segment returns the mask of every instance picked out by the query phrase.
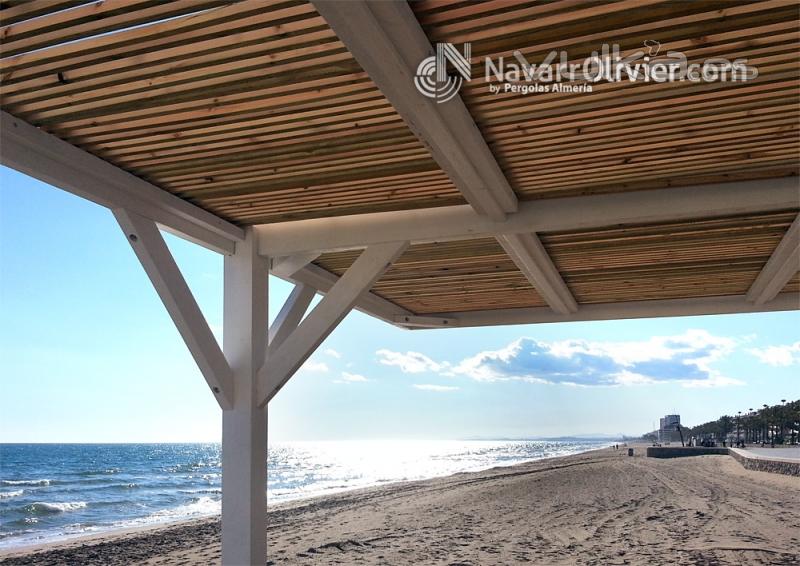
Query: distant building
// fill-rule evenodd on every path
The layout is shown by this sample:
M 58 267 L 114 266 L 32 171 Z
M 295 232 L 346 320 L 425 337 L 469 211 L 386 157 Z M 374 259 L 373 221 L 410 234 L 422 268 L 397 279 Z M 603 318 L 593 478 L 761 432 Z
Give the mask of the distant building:
M 668 442 L 672 440 L 672 433 L 677 432 L 680 421 L 680 415 L 666 415 L 660 419 L 659 436 L 659 442 Z

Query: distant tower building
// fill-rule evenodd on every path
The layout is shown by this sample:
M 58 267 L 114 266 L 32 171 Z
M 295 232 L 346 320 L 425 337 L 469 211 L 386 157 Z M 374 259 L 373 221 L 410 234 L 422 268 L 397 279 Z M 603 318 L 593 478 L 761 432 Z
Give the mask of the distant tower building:
M 669 441 L 671 438 L 671 433 L 675 432 L 680 424 L 680 415 L 667 415 L 660 419 L 659 436 L 659 442 Z

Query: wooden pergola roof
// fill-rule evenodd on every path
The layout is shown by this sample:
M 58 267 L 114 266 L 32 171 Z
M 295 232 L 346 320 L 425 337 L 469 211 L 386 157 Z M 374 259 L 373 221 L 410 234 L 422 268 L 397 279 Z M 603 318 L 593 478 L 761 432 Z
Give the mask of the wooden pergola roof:
M 630 316 L 800 308 L 797 249 L 800 94 L 798 10 L 795 0 L 681 2 L 664 0 L 583 1 L 423 0 L 406 5 L 262 0 L 245 2 L 125 0 L 90 2 L 75 0 L 0 1 L 2 108 L 12 117 L 100 159 L 207 212 L 203 228 L 236 240 L 235 228 L 256 225 L 265 242 L 284 228 L 339 230 L 325 219 L 347 219 L 348 226 L 404 211 L 456 213 L 467 206 L 501 224 L 498 232 L 416 240 L 378 281 L 358 307 L 392 322 L 425 325 L 548 320 L 549 306 L 565 321 L 618 304 L 651 303 L 665 306 Z M 481 68 L 484 57 L 511 57 L 514 50 L 537 62 L 552 50 L 565 50 L 578 61 L 604 43 L 617 43 L 624 54 L 653 39 L 695 61 L 714 57 L 745 58 L 759 76 L 747 82 L 600 82 L 588 94 L 491 94 Z M 502 222 L 541 203 L 595 207 L 594 197 L 623 196 L 635 210 L 639 197 L 657 191 L 668 210 L 672 194 L 699 198 L 694 213 L 631 216 L 583 225 L 504 230 Z M 473 80 L 462 86 L 460 101 L 438 105 L 409 91 L 418 53 L 431 53 L 431 43 L 472 43 Z M 278 274 L 326 291 L 357 257 L 359 246 L 334 244 L 285 254 L 302 259 Z M 751 205 L 726 202 L 725 183 L 747 191 L 756 195 Z M 3 162 L 35 174 L 21 149 Z M 704 200 L 706 185 L 721 195 L 715 202 Z M 186 234 L 182 227 L 154 217 L 164 226 Z M 193 214 L 175 204 L 182 223 Z M 671 300 L 690 301 L 673 311 Z M 54 139 L 52 153 L 64 153 Z

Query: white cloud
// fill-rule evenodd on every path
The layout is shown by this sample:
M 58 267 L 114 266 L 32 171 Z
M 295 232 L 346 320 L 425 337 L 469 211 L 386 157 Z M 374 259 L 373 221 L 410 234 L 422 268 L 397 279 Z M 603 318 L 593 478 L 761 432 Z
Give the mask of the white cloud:
M 310 372 L 324 373 L 329 371 L 329 367 L 323 362 L 310 361 L 306 361 L 301 368 L 303 371 Z
M 382 349 L 375 352 L 379 356 L 378 361 L 382 364 L 390 366 L 397 366 L 405 373 L 441 372 L 450 367 L 447 362 L 436 362 L 427 356 L 423 354 L 415 352 L 408 352 L 404 353 L 391 351 L 386 349 Z
M 323 352 L 327 355 L 337 359 L 341 359 L 341 354 L 337 351 L 332 348 L 328 348 Z
M 335 383 L 361 383 L 370 381 L 362 375 L 346 372 L 342 372 L 340 380 L 335 380 Z
M 465 375 L 479 381 L 507 381 L 511 380 L 579 386 L 613 386 L 665 382 L 679 383 L 687 387 L 718 387 L 742 383 L 737 380 L 721 375 L 711 364 L 730 354 L 736 346 L 736 340 L 714 336 L 703 330 L 689 330 L 683 334 L 675 336 L 656 337 L 640 341 L 612 342 L 592 342 L 581 340 L 568 340 L 556 342 L 539 341 L 529 338 L 521 338 L 498 350 L 482 352 L 464 360 L 452 369 L 452 373 Z
M 762 363 L 774 366 L 789 366 L 795 364 L 800 364 L 800 341 L 791 344 L 790 345 L 770 346 L 763 348 L 753 348 L 747 351 L 760 359 Z
M 453 386 L 448 386 L 432 384 L 413 384 L 413 387 L 420 390 L 440 392 L 445 392 L 454 391 L 459 389 L 459 387 Z

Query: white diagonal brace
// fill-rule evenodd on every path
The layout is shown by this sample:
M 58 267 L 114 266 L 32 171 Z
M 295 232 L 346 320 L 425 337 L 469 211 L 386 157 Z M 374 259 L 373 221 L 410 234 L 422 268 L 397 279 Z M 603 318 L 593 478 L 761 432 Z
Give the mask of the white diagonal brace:
M 269 329 L 269 351 L 275 351 L 296 328 L 302 319 L 308 307 L 316 293 L 315 289 L 308 285 L 302 284 L 296 284 L 276 318 L 273 322 Z
M 223 409 L 232 408 L 234 383 L 231 369 L 224 355 L 183 276 L 156 225 L 153 221 L 137 214 L 123 209 L 114 209 L 113 212 L 120 226 L 191 353 L 209 386 L 215 394 L 218 402 Z
M 430 42 L 406 2 L 370 2 L 363 0 L 320 0 L 314 2 L 315 7 L 415 134 L 429 149 L 434 159 L 451 179 L 468 202 L 481 214 L 496 220 L 502 220 L 505 214 L 517 210 L 517 198 L 459 95 L 442 104 L 421 95 L 414 85 L 414 76 L 418 66 L 425 58 L 434 55 Z
M 0 163 L 59 188 L 111 209 L 122 208 L 151 219 L 163 229 L 223 254 L 232 254 L 236 242 L 244 240 L 244 233 L 242 229 L 154 185 L 5 112 L 0 112 L 0 140 L 2 147 Z
M 258 386 L 259 398 L 262 405 L 270 400 L 350 311 L 363 293 L 367 292 L 374 283 L 408 246 L 408 241 L 399 243 L 383 244 L 368 247 L 339 279 L 321 301 L 276 351 L 270 353 L 258 376 Z
M 794 275 L 800 271 L 800 215 L 795 219 L 748 291 L 746 296 L 747 300 L 757 305 L 762 305 L 774 299 Z
M 320 252 L 310 252 L 306 253 L 298 254 L 288 256 L 272 258 L 271 260 L 270 273 L 279 277 L 290 277 L 319 257 Z
M 412 314 L 410 311 L 390 301 L 371 292 L 365 292 L 359 298 L 353 308 L 389 323 L 394 323 L 395 317 Z M 309 285 L 323 295 L 333 288 L 340 277 L 314 264 L 309 264 L 289 278 L 284 278 L 296 284 L 301 283 Z
M 556 312 L 562 314 L 574 313 L 579 309 L 575 300 L 539 239 L 535 234 L 508 234 L 499 236 L 497 240 L 544 300 Z

